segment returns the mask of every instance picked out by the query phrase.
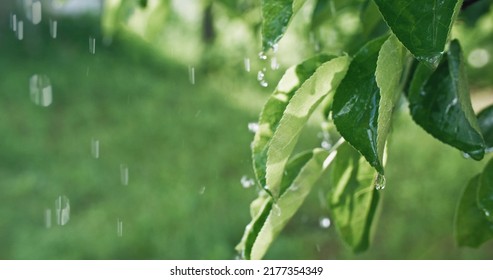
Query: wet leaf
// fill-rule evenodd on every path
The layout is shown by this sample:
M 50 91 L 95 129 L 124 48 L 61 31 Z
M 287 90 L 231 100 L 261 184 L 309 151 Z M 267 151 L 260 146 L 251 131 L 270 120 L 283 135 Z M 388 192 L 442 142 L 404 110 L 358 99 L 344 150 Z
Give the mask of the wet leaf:
M 443 52 L 453 23 L 462 3 L 460 0 L 374 0 L 388 25 L 397 37 L 412 54 L 419 60 L 429 65 L 435 65 L 439 60 Z
M 480 186 L 477 193 L 477 203 L 478 205 L 489 222 L 493 231 L 493 159 L 488 162 L 488 163 L 484 169 L 480 179 Z
M 421 63 L 417 68 L 410 86 L 409 93 L 410 111 L 415 122 L 433 136 L 441 141 L 454 147 L 468 154 L 474 159 L 479 160 L 483 158 L 484 154 L 484 142 L 474 113 L 471 104 L 464 65 L 459 43 L 455 40 L 451 42 L 449 50 L 444 57 L 435 71 Z
M 379 194 L 375 187 L 375 180 L 378 173 L 365 160 L 355 149 L 345 142 L 338 150 L 332 168 L 330 175 L 331 181 L 331 187 L 328 197 L 328 204 L 332 212 L 334 224 L 342 238 L 355 252 L 361 252 L 368 248 L 370 241 L 370 232 L 371 226 L 378 204 L 379 198 Z
M 327 166 L 337 153 L 335 152 L 330 153 L 322 149 L 316 149 L 312 152 L 306 153 L 293 158 L 286 166 L 286 172 L 282 181 L 283 188 L 279 198 L 274 203 L 273 198 L 263 193 L 257 200 L 252 203 L 252 222 L 247 226 L 242 240 L 236 249 L 241 252 L 245 259 L 261 259 L 264 255 L 273 241 L 296 212 L 302 204 L 312 187 L 319 178 Z
M 478 206 L 477 199 L 477 195 L 482 183 L 482 176 L 478 175 L 470 180 L 462 196 L 456 213 L 455 224 L 455 234 L 456 240 L 459 246 L 478 247 L 485 242 L 493 238 L 493 223 L 487 219 L 483 210 Z M 488 183 L 493 184 L 493 180 Z
M 263 51 L 266 51 L 274 46 L 281 39 L 285 32 L 291 18 L 301 7 L 306 0 L 262 0 L 262 13 L 263 17 L 262 22 L 262 43 Z
M 477 116 L 479 126 L 485 142 L 486 147 L 489 151 L 493 150 L 493 105 L 490 106 L 482 110 Z
M 333 59 L 321 65 L 310 78 L 308 78 L 296 92 L 287 105 L 279 124 L 273 135 L 267 154 L 266 173 L 266 184 L 274 197 L 278 197 L 279 193 L 280 185 L 283 174 L 284 168 L 297 142 L 299 136 L 309 118 L 315 109 L 320 103 L 333 89 L 337 88 L 345 74 L 349 63 L 349 58 L 346 56 L 342 56 Z
M 325 62 L 335 57 L 334 56 L 322 55 L 318 55 L 299 64 L 288 69 L 282 77 L 273 93 L 264 106 L 259 118 L 259 128 L 255 135 L 252 145 L 252 153 L 254 170 L 259 183 L 263 188 L 266 184 L 266 178 L 265 180 L 266 170 L 267 154 L 270 142 L 276 130 L 290 100 L 295 93 L 306 80 L 314 74 L 317 68 Z
M 368 43 L 357 53 L 349 68 L 334 97 L 333 106 L 333 116 L 335 125 L 342 136 L 365 157 L 368 161 L 380 174 L 384 173 L 382 162 L 383 152 L 391 120 L 391 114 L 400 91 L 398 89 L 405 58 L 405 51 L 395 36 L 379 38 Z

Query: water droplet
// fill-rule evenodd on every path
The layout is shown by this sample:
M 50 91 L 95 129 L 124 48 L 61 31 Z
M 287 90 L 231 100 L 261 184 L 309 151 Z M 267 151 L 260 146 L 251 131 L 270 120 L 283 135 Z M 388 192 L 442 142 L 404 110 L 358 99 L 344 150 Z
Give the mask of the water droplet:
M 262 81 L 264 79 L 265 75 L 265 73 L 261 70 L 259 70 L 257 74 L 257 79 L 258 81 Z
M 52 102 L 52 88 L 51 83 L 49 79 L 46 75 L 36 74 L 31 77 L 29 83 L 30 93 L 30 97 L 33 102 L 37 105 L 45 107 L 49 106 Z
M 277 59 L 276 57 L 272 57 L 271 60 L 270 66 L 272 70 L 278 70 L 280 66 L 278 62 L 277 63 Z
M 272 45 L 272 49 L 273 53 L 277 53 L 278 49 L 278 43 L 276 43 Z
M 93 37 L 89 37 L 89 53 L 91 54 L 95 54 L 96 50 L 96 39 Z
M 9 20 L 10 29 L 14 32 L 16 32 L 17 26 L 17 18 L 16 14 L 11 13 L 10 16 L 10 22 Z
M 257 132 L 259 128 L 259 124 L 255 122 L 251 122 L 249 123 L 248 124 L 248 130 L 253 133 L 256 133 Z
M 327 217 L 323 217 L 319 219 L 319 224 L 321 228 L 326 229 L 330 227 L 331 223 L 330 219 Z
M 202 186 L 199 191 L 199 194 L 202 195 L 205 193 L 206 187 L 204 186 Z
M 272 207 L 272 211 L 274 215 L 279 216 L 281 216 L 282 212 L 282 211 L 278 204 L 276 203 L 274 203 Z
M 468 159 L 472 158 L 471 157 L 470 155 L 464 152 L 462 152 L 462 154 L 463 158 Z
M 376 189 L 378 190 L 382 190 L 384 189 L 386 184 L 386 180 L 385 176 L 379 173 L 377 173 L 374 184 Z
M 68 222 L 70 218 L 70 204 L 69 200 L 66 196 L 62 195 L 55 200 L 55 212 L 57 225 L 61 225 L 62 226 L 68 223 Z
M 321 143 L 321 146 L 323 149 L 330 150 L 330 149 L 332 146 L 329 141 L 325 140 L 324 139 Z
M 123 221 L 119 218 L 117 218 L 117 235 L 118 237 L 122 237 L 123 235 Z
M 129 169 L 127 165 L 125 164 L 120 164 L 120 174 L 121 184 L 125 186 L 127 186 L 129 182 Z
M 96 158 L 97 160 L 99 157 L 99 155 L 100 141 L 96 139 L 92 138 L 91 141 L 91 153 L 92 157 Z
M 248 58 L 244 58 L 244 66 L 246 71 L 249 72 L 250 72 L 251 67 L 250 66 L 250 59 Z
M 17 24 L 17 39 L 19 40 L 23 40 L 23 21 L 18 21 Z
M 269 85 L 267 81 L 263 80 L 259 82 L 262 87 L 268 87 L 268 85 Z
M 267 59 L 267 55 L 263 52 L 259 52 L 258 56 L 260 60 L 266 60 Z
M 52 213 L 51 209 L 48 208 L 46 209 L 45 210 L 44 216 L 45 220 L 45 227 L 47 228 L 51 228 L 52 226 Z
M 57 36 L 57 21 L 55 20 L 51 20 L 50 18 L 50 34 L 52 38 L 56 38 Z
M 191 66 L 188 67 L 189 79 L 190 82 L 193 86 L 195 83 L 195 68 Z
M 255 185 L 255 183 L 254 179 L 249 178 L 245 175 L 246 176 L 242 176 L 240 180 L 241 184 L 243 187 L 244 188 L 249 188 L 254 185 Z
M 36 25 L 40 23 L 41 22 L 42 12 L 41 2 L 40 1 L 36 1 L 32 3 L 31 8 L 32 18 L 31 16 L 32 23 Z

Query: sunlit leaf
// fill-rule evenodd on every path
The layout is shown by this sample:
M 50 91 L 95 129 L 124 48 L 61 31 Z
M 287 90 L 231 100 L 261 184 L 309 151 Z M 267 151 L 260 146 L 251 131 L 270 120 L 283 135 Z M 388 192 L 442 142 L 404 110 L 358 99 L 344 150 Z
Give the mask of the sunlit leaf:
M 370 240 L 370 232 L 372 221 L 378 205 L 379 194 L 375 187 L 375 180 L 378 174 L 353 147 L 346 143 L 338 149 L 337 154 L 333 163 L 330 175 L 331 181 L 331 187 L 328 196 L 328 204 L 331 210 L 334 224 L 344 241 L 356 252 L 361 252 L 368 248 Z
M 479 126 L 485 142 L 486 148 L 489 150 L 493 150 L 493 105 L 491 105 L 480 112 L 477 117 Z
M 299 136 L 309 118 L 315 109 L 329 92 L 338 87 L 347 70 L 349 59 L 347 56 L 341 56 L 330 60 L 321 65 L 310 78 L 308 78 L 296 92 L 287 105 L 279 124 L 273 135 L 267 154 L 266 173 L 266 184 L 274 197 L 278 197 L 283 172 L 288 159 L 296 144 Z
M 291 18 L 301 7 L 306 0 L 262 0 L 262 13 L 263 17 L 262 22 L 262 45 L 264 52 L 273 47 L 282 37 L 286 31 L 288 25 Z
M 443 52 L 453 23 L 463 1 L 461 0 L 374 0 L 388 25 L 393 32 L 404 45 L 417 59 L 430 65 L 435 65 L 439 60 Z
M 286 172 L 282 181 L 282 185 L 285 186 L 278 199 L 274 203 L 273 198 L 264 194 L 252 203 L 252 221 L 246 228 L 243 238 L 237 248 L 242 254 L 245 259 L 261 259 L 264 255 L 273 241 L 299 208 L 302 204 L 312 187 L 319 178 L 327 166 L 337 153 L 335 152 L 330 153 L 322 149 L 316 149 L 312 152 L 303 154 L 292 159 L 286 166 Z
M 396 103 L 400 95 L 400 85 L 402 73 L 406 59 L 406 51 L 402 45 L 393 34 L 382 46 L 381 50 L 379 52 L 375 74 L 377 86 L 380 90 L 380 99 L 378 111 L 377 145 L 377 149 L 379 158 L 382 159 L 385 146 L 390 127 L 392 113 Z
M 478 206 L 477 197 L 478 192 L 482 184 L 482 180 L 480 175 L 477 175 L 470 180 L 462 196 L 456 213 L 455 226 L 455 234 L 456 240 L 459 246 L 478 247 L 485 242 L 493 238 L 493 223 L 488 220 L 483 210 Z M 489 181 L 489 185 L 493 185 L 493 181 Z
M 254 170 L 259 183 L 263 188 L 266 184 L 265 176 L 266 174 L 266 167 L 268 146 L 278 126 L 286 107 L 294 94 L 300 87 L 316 70 L 320 65 L 335 57 L 326 55 L 318 55 L 299 64 L 288 69 L 279 82 L 273 93 L 264 106 L 259 118 L 259 128 L 255 135 L 252 145 L 252 153 Z
M 404 63 L 405 51 L 395 36 L 379 38 L 368 43 L 357 53 L 348 70 L 347 74 L 341 83 L 335 94 L 333 104 L 333 114 L 334 122 L 342 136 L 365 157 L 368 161 L 380 174 L 384 173 L 382 162 L 383 152 L 391 120 L 391 115 L 399 92 L 398 88 Z
M 442 141 L 468 154 L 474 159 L 479 160 L 483 158 L 484 154 L 484 142 L 474 113 L 471 104 L 464 65 L 459 43 L 455 40 L 451 42 L 449 50 L 440 63 L 436 70 L 432 70 L 421 63 L 416 70 L 409 91 L 410 110 L 414 121 L 422 127 L 433 136 Z

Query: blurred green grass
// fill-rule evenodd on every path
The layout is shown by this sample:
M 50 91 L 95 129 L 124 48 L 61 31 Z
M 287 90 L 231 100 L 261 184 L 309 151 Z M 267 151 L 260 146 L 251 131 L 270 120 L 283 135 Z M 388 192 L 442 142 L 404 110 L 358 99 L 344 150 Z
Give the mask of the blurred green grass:
M 2 31 L 0 50 L 4 55 L 0 61 L 0 92 L 2 99 L 0 110 L 0 259 L 230 259 L 235 257 L 234 247 L 239 241 L 249 218 L 249 204 L 256 195 L 256 189 L 242 189 L 240 179 L 243 175 L 252 176 L 249 146 L 253 136 L 247 129 L 247 124 L 255 120 L 269 92 L 256 84 L 254 73 L 247 74 L 241 69 L 242 58 L 219 69 L 211 69 L 203 65 L 196 66 L 196 85 L 189 83 L 188 66 L 157 56 L 149 47 L 130 37 L 117 37 L 111 46 L 103 46 L 93 21 L 67 21 L 59 23 L 59 39 L 50 39 L 47 27 L 26 27 L 25 41 L 17 41 L 8 30 Z M 387 188 L 383 192 L 381 216 L 375 225 L 375 239 L 368 252 L 355 256 L 343 245 L 334 228 L 323 229 L 319 225 L 319 218 L 331 215 L 323 201 L 327 178 L 323 178 L 301 209 L 273 245 L 266 257 L 272 259 L 446 259 L 493 258 L 492 242 L 478 250 L 457 248 L 453 240 L 453 221 L 455 208 L 462 190 L 471 176 L 480 171 L 482 164 L 463 159 L 459 153 L 428 136 L 404 113 L 398 115 L 389 149 Z M 46 108 L 36 106 L 29 100 L 29 78 L 36 73 L 48 75 L 53 87 L 53 104 Z M 71 216 L 67 225 L 44 228 L 44 210 L 53 207 L 59 194 L 70 198 Z M 305 131 L 301 146 L 318 146 L 317 127 L 311 126 Z M 120 181 L 120 164 L 129 166 L 129 185 L 124 187 Z M 100 159 L 91 158 L 91 139 L 100 140 Z M 97 36 L 96 55 L 89 54 L 87 41 L 89 36 Z M 117 219 L 123 220 L 123 237 L 117 237 Z

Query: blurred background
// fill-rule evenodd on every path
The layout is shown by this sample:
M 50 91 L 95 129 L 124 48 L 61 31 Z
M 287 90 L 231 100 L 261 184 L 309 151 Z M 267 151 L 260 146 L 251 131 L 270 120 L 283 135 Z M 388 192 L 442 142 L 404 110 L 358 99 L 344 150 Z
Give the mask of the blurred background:
M 85 0 L 6 0 L 0 4 L 0 259 L 235 259 L 235 249 L 249 220 L 249 205 L 259 190 L 252 184 L 253 174 L 250 157 L 250 143 L 258 114 L 285 69 L 321 51 L 336 52 L 357 50 L 369 32 L 359 21 L 359 1 L 324 1 L 332 6 L 323 13 L 314 13 L 322 1 L 308 1 L 293 21 L 277 52 L 269 52 L 266 59 L 260 59 L 260 1 L 246 0 Z M 326 205 L 327 178 L 322 178 L 300 210 L 273 244 L 266 259 L 493 259 L 493 243 L 489 242 L 479 249 L 459 248 L 455 245 L 453 232 L 454 212 L 465 185 L 486 163 L 463 158 L 460 152 L 437 141 L 414 124 L 404 105 L 397 114 L 390 140 L 387 179 L 379 217 L 375 223 L 373 244 L 367 252 L 355 255 L 343 243 L 330 223 L 331 214 Z M 467 63 L 475 110 L 493 103 L 493 14 L 490 1 L 480 1 L 462 13 L 452 36 L 461 38 Z M 321 146 L 319 112 L 303 134 L 299 149 Z

